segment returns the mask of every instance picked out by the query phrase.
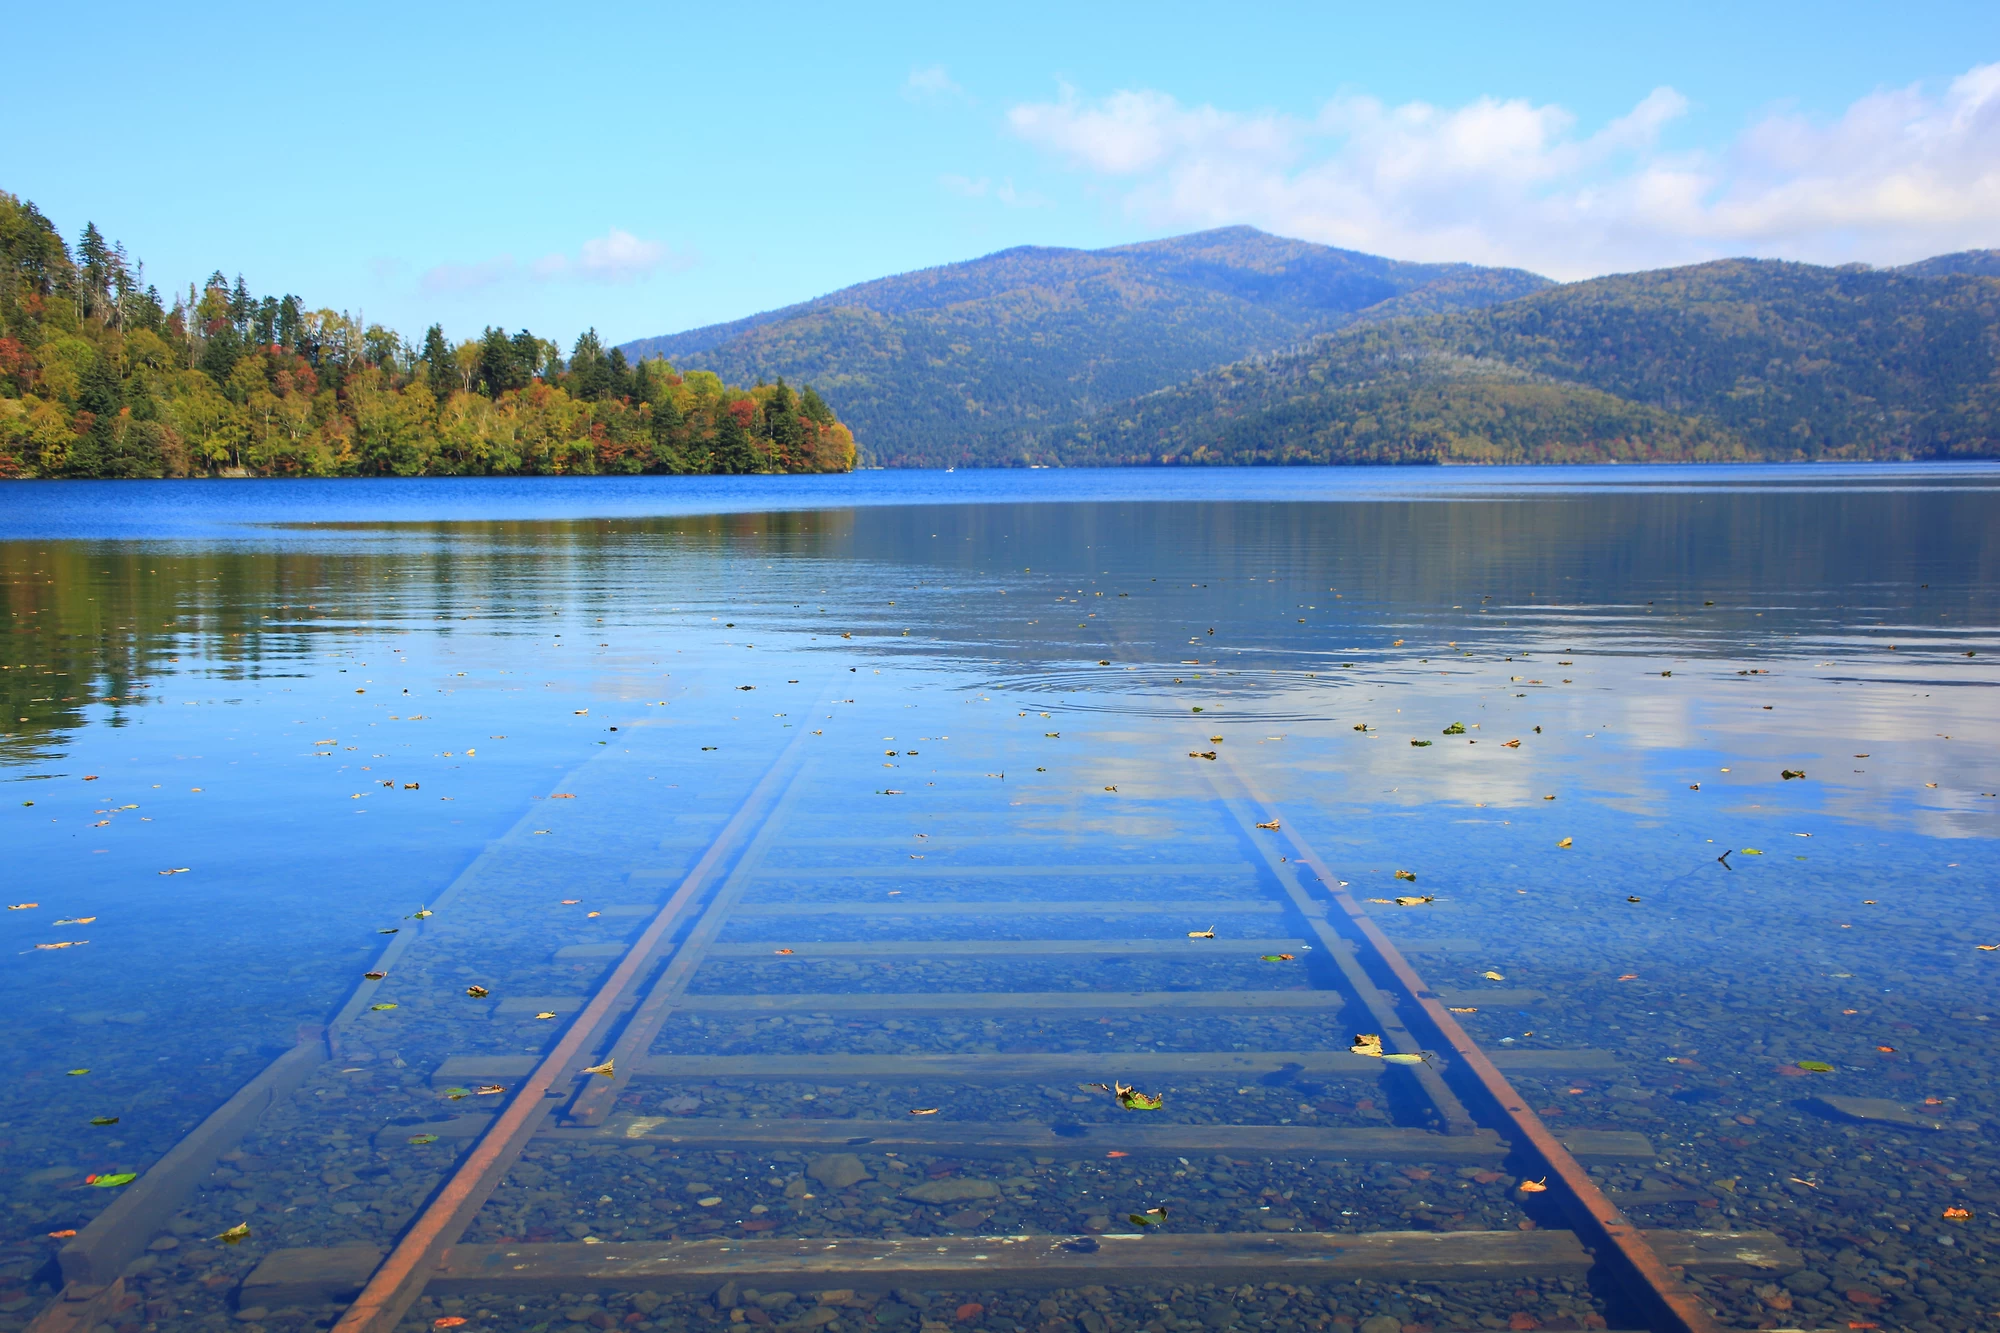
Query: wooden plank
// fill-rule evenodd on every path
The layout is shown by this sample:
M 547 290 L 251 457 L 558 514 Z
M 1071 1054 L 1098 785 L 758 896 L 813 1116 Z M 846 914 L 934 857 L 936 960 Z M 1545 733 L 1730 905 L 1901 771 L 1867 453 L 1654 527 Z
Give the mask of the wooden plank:
M 947 1236 L 884 1240 L 810 1238 L 635 1242 L 454 1245 L 432 1272 L 427 1290 L 434 1296 L 520 1295 L 591 1291 L 709 1292 L 728 1281 L 768 1290 L 844 1288 L 877 1291 L 901 1286 L 972 1291 L 1172 1283 L 1192 1272 L 1217 1282 L 1281 1280 L 1297 1283 L 1583 1278 L 1593 1260 L 1572 1231 L 1491 1232 L 1255 1233 L 1080 1236 L 1063 1235 Z M 367 1246 L 317 1250 L 282 1249 L 267 1255 L 243 1283 L 238 1305 L 280 1307 L 340 1299 L 355 1292 L 380 1254 Z M 1765 1254 L 1783 1246 L 1767 1233 L 1743 1233 L 1737 1247 Z M 1703 1256 L 1727 1244 L 1712 1240 L 1685 1248 L 1700 1272 Z M 1674 1233 L 1653 1233 L 1666 1245 Z
M 1297 1126 L 1150 1124 L 1136 1120 L 1086 1125 L 964 1121 L 929 1118 L 899 1120 L 683 1117 L 622 1117 L 595 1128 L 544 1128 L 537 1139 L 588 1143 L 663 1142 L 679 1150 L 826 1151 L 867 1146 L 870 1151 L 936 1152 L 956 1156 L 1016 1156 L 1024 1153 L 1094 1160 L 1113 1147 L 1136 1155 L 1218 1153 L 1294 1158 L 1345 1157 L 1467 1165 L 1497 1165 L 1509 1148 L 1490 1131 L 1452 1136 L 1403 1127 L 1319 1128 Z M 1580 1160 L 1607 1164 L 1655 1160 L 1653 1145 L 1645 1135 L 1627 1131 L 1579 1131 L 1563 1141 Z M 422 1130 L 448 1140 L 476 1139 L 491 1124 L 491 1115 L 473 1114 L 423 1124 Z M 376 1133 L 376 1146 L 394 1149 L 406 1141 L 413 1127 L 393 1124 Z
M 1298 1052 L 1100 1052 L 993 1054 L 650 1055 L 637 1062 L 632 1076 L 650 1080 L 735 1079 L 829 1081 L 872 1079 L 895 1081 L 938 1079 L 972 1082 L 1117 1079 L 1153 1083 L 1177 1077 L 1256 1077 L 1288 1070 L 1303 1076 L 1375 1079 L 1389 1068 L 1381 1060 L 1340 1051 Z M 510 1086 L 535 1066 L 535 1057 L 507 1055 L 450 1056 L 431 1076 L 435 1087 L 490 1082 Z M 1608 1051 L 1510 1051 L 1494 1056 L 1501 1067 L 1518 1070 L 1608 1070 L 1620 1067 Z
M 1654 1230 L 1641 1233 L 1664 1264 L 1718 1276 L 1779 1275 L 1794 1272 L 1806 1266 L 1802 1254 L 1771 1232 L 1732 1232 L 1685 1230 Z
M 232 1149 L 274 1102 L 291 1094 L 330 1057 L 325 1037 L 316 1035 L 301 1042 L 258 1074 L 135 1180 L 58 1252 L 58 1262 L 66 1284 L 109 1285 L 185 1204 L 200 1178 L 212 1169 L 221 1154 Z
M 1316 990 L 1206 991 L 1128 992 L 1096 991 L 1023 992 L 830 993 L 684 996 L 679 1008 L 685 1011 L 749 1014 L 884 1013 L 924 1015 L 934 1013 L 1048 1011 L 1095 1013 L 1105 1011 L 1245 1012 L 1338 1011 L 1345 1002 L 1337 992 Z
M 1043 902 L 1026 901 L 929 903 L 837 902 L 816 901 L 812 902 L 751 904 L 738 907 L 733 915 L 742 918 L 783 918 L 801 916 L 847 916 L 888 918 L 949 916 L 1172 915 L 1219 919 L 1241 914 L 1277 914 L 1286 910 L 1283 905 L 1271 900 L 1149 901 L 1135 898 L 1121 901 L 1079 901 Z
M 960 865 L 941 859 L 935 862 L 893 864 L 888 866 L 762 867 L 757 876 L 760 880 L 806 878 L 818 881 L 845 879 L 925 880 L 930 879 L 1009 879 L 1143 877 L 1173 878 L 1234 876 L 1239 878 L 1254 875 L 1254 868 L 1244 860 L 1194 864 L 1123 862 L 1058 864 Z
M 120 1312 L 139 1304 L 138 1294 L 128 1291 L 122 1276 L 103 1286 L 71 1283 L 66 1285 L 27 1326 L 26 1333 L 88 1333 L 100 1326 L 116 1321 Z
M 1127 940 L 1014 940 L 805 942 L 783 941 L 716 944 L 708 952 L 711 957 L 760 958 L 786 962 L 814 958 L 944 958 L 970 956 L 1117 955 L 1177 954 L 1214 961 L 1254 961 L 1258 954 L 1290 952 L 1296 954 L 1307 947 L 1300 939 L 1191 940 L 1182 937 Z M 788 956 L 776 953 L 779 948 L 792 950 Z

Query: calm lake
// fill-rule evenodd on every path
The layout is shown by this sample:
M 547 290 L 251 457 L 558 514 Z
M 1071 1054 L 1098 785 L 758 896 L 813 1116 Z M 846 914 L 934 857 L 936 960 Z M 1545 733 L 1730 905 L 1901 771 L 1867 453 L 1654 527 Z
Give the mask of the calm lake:
M 332 1046 L 119 1261 L 142 1305 L 113 1328 L 326 1328 L 345 1298 L 258 1277 L 279 1250 L 387 1249 L 657 919 L 666 933 L 639 973 L 658 1025 L 605 1084 L 604 1127 L 536 1137 L 466 1234 L 476 1244 L 908 1239 L 1078 1237 L 1079 1253 L 1210 1236 L 1563 1228 L 1510 1160 L 1423 1152 L 1452 1113 L 1414 1073 L 1349 1053 L 1386 1010 L 1327 895 L 1340 881 L 1539 1115 L 1641 1227 L 1768 1234 L 1792 1256 L 1772 1271 L 1686 1264 L 1726 1327 L 1987 1328 L 2000 1306 L 2000 853 L 2000 466 L 1946 466 L 872 473 L 836 478 L 12 484 L 0 491 L 0 767 L 8 1040 L 0 1046 L 0 1330 L 25 1327 L 57 1287 L 56 1251 L 271 1061 L 332 1024 Z M 670 1329 L 741 1321 L 800 1329 L 1223 1330 L 1639 1327 L 1625 1294 L 1569 1271 L 1309 1282 L 1248 1269 L 1022 1292 L 954 1277 L 659 1294 L 584 1285 L 425 1297 L 407 1327 Z M 1340 1152 L 1338 1130 L 1407 1130 L 1409 1148 Z M 689 911 L 659 915 L 698 870 Z

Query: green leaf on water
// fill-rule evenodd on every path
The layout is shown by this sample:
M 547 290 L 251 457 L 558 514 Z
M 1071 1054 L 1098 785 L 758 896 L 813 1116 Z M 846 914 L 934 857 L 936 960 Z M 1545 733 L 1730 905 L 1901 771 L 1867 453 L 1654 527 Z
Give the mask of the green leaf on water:
M 77 1076 L 86 1075 L 91 1072 L 89 1068 L 79 1068 L 66 1071 L 69 1076 Z
M 370 1006 L 370 1010 L 376 1012 L 387 1011 L 396 1009 L 398 1005 L 394 1003 L 378 1003 Z
M 106 1126 L 118 1124 L 120 1121 L 120 1117 L 100 1117 L 93 1117 L 89 1123 L 94 1126 Z
M 1836 1072 L 1834 1065 L 1820 1061 L 1805 1060 L 1797 1062 L 1797 1067 L 1808 1072 L 1821 1073 L 1831 1073 Z
M 137 1178 L 137 1173 L 113 1173 L 115 1174 L 99 1175 L 86 1182 L 97 1188 L 110 1188 L 122 1186 L 130 1183 Z
M 455 1086 L 443 1089 L 443 1095 L 452 1100 L 459 1100 L 473 1095 L 470 1089 Z
M 1441 734 L 1452 736 L 1466 734 L 1466 729 L 1463 723 L 1456 721 L 1443 729 Z
M 232 1246 L 240 1243 L 251 1235 L 250 1226 L 246 1223 L 240 1223 L 211 1238 Z
M 439 1136 L 433 1133 L 423 1133 L 411 1136 L 406 1140 L 409 1144 L 421 1146 L 437 1142 Z

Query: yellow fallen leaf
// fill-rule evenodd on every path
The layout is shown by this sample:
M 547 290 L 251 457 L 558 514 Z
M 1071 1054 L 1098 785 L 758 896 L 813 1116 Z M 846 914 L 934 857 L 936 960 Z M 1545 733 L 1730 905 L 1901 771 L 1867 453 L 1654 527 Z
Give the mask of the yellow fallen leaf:
M 614 1060 L 608 1060 L 603 1064 L 584 1068 L 578 1072 L 585 1074 L 595 1074 L 607 1077 L 614 1077 Z
M 1382 1056 L 1385 1063 L 1408 1065 L 1413 1065 L 1425 1063 L 1425 1057 L 1421 1054 L 1397 1053 L 1389 1053 Z
M 1570 837 L 1563 837 L 1556 845 L 1562 849 L 1568 849 L 1572 847 L 1574 840 Z
M 1394 899 L 1394 905 L 1405 907 L 1430 904 L 1435 901 L 1434 896 L 1428 895 L 1424 896 L 1405 896 Z
M 1214 927 L 1212 926 L 1204 931 L 1195 931 L 1187 932 L 1187 937 L 1191 939 L 1213 939 L 1216 937 Z
M 545 1020 L 554 1019 L 557 1015 L 553 1012 L 539 1012 L 534 1017 L 539 1020 Z
M 1548 1188 L 1545 1177 L 1540 1180 L 1532 1181 L 1522 1181 L 1517 1188 L 1521 1193 L 1535 1193 L 1546 1192 Z
M 1274 819 L 1267 822 L 1256 823 L 1256 827 L 1260 829 L 1271 830 L 1276 830 L 1280 828 L 1280 820 Z
M 1477 1007 L 1459 1007 L 1449 1007 L 1449 1011 L 1455 1013 L 1474 1013 L 1478 1012 Z
M 1503 981 L 1506 979 L 1504 975 L 1490 970 L 1481 974 L 1486 979 L 1497 981 Z
M 1379 1034 L 1356 1034 L 1353 1038 L 1349 1049 L 1352 1054 L 1379 1058 L 1384 1054 L 1382 1040 Z

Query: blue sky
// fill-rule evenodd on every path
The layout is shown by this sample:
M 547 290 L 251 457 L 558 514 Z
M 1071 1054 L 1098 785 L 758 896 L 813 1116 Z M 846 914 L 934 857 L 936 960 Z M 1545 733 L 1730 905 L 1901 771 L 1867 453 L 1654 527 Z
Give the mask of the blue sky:
M 549 5 L 17 5 L 7 19 L 13 54 L 0 90 L 0 188 L 34 200 L 72 237 L 88 219 L 125 244 L 163 288 L 224 268 L 261 292 L 292 292 L 416 335 L 434 319 L 461 338 L 491 322 L 569 341 L 586 325 L 617 341 L 730 319 L 867 279 L 1025 244 L 1101 247 L 1237 222 L 1400 258 L 1514 264 L 1566 278 L 1739 254 L 1891 263 L 2000 241 L 2000 4 L 1931 4 L 1429 5 L 710 5 L 569 10 Z

